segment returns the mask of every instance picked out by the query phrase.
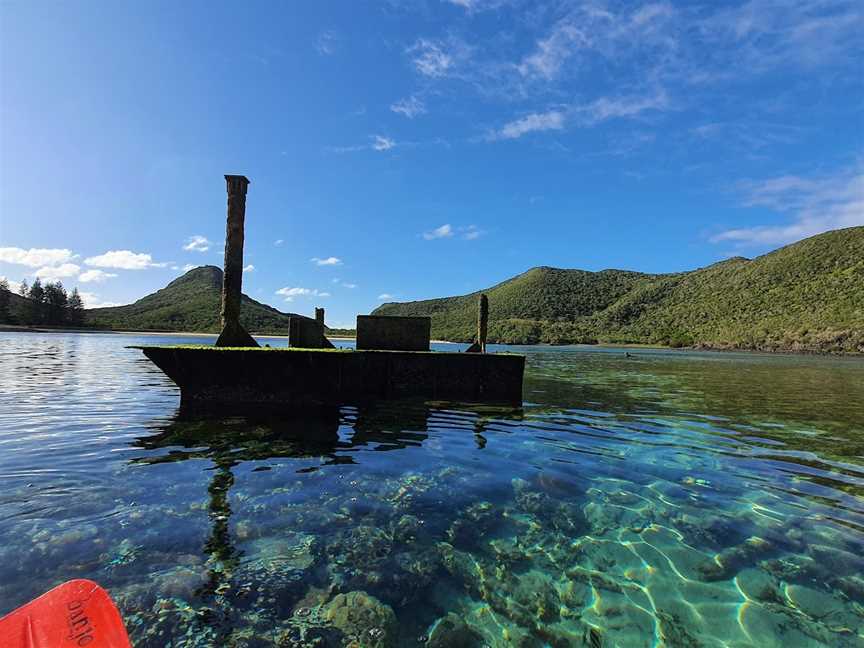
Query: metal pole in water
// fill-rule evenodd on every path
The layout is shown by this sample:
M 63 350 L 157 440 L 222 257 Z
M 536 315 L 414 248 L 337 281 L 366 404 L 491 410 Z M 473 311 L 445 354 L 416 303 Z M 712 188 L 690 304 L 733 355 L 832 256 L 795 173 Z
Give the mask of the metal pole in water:
M 480 347 L 480 352 L 485 353 L 486 351 L 486 346 L 488 323 L 488 299 L 485 294 L 481 294 L 479 298 L 478 309 L 478 335 L 477 340 Z
M 242 290 L 243 255 L 246 195 L 249 181 L 244 175 L 225 175 L 228 196 L 227 203 L 227 217 L 221 312 L 222 331 L 215 346 L 230 346 L 253 347 L 259 346 L 251 336 L 240 325 L 240 314 Z

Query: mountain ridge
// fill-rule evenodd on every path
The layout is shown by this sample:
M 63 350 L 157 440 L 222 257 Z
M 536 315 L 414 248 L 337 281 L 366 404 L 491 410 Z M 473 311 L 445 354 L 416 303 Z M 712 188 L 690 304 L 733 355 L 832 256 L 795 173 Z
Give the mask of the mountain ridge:
M 202 266 L 192 269 L 160 289 L 128 305 L 90 309 L 84 310 L 84 321 L 86 325 L 102 328 L 133 330 L 149 330 L 218 333 L 221 327 L 219 322 L 221 302 L 222 270 L 215 266 Z M 294 313 L 284 313 L 271 306 L 258 302 L 243 293 L 241 301 L 241 322 L 248 331 L 256 333 L 287 334 L 289 317 L 308 317 Z
M 372 313 L 378 315 L 431 315 L 433 334 L 438 340 L 471 341 L 476 329 L 476 297 L 483 291 L 490 297 L 489 341 L 512 343 L 627 343 L 777 351 L 864 352 L 864 226 L 821 233 L 752 259 L 734 257 L 691 271 L 655 274 L 613 269 L 593 271 L 538 266 L 479 292 L 436 299 L 382 304 Z

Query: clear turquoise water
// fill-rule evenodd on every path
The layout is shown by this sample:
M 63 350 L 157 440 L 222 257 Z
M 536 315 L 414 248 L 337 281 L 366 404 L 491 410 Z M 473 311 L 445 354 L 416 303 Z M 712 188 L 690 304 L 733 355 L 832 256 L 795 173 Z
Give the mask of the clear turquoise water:
M 85 577 L 103 583 L 118 603 L 136 647 L 195 646 L 863 646 L 864 631 L 864 360 L 654 351 L 559 348 L 529 348 L 524 407 L 520 411 L 439 403 L 396 403 L 370 408 L 346 408 L 318 418 L 180 419 L 177 389 L 129 344 L 190 340 L 98 334 L 0 334 L 0 615 L 67 579 Z

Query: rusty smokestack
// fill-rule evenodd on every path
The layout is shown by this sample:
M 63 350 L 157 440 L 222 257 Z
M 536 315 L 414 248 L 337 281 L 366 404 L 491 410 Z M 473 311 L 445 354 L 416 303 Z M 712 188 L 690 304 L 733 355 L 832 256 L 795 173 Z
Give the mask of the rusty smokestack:
M 240 324 L 240 316 L 242 285 L 244 235 L 246 195 L 249 181 L 244 175 L 225 175 L 227 190 L 227 220 L 221 310 L 221 319 L 222 331 L 215 346 L 230 346 L 253 347 L 259 346 Z

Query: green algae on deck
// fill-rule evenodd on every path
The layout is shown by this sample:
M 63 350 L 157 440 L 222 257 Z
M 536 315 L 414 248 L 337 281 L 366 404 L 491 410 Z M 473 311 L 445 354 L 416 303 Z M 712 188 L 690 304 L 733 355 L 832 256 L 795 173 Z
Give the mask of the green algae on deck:
M 525 356 L 513 354 L 474 354 L 413 351 L 274 348 L 233 348 L 191 345 L 136 346 L 180 387 L 183 404 L 194 406 L 280 406 L 341 405 L 396 398 L 417 398 L 471 402 L 521 404 Z

